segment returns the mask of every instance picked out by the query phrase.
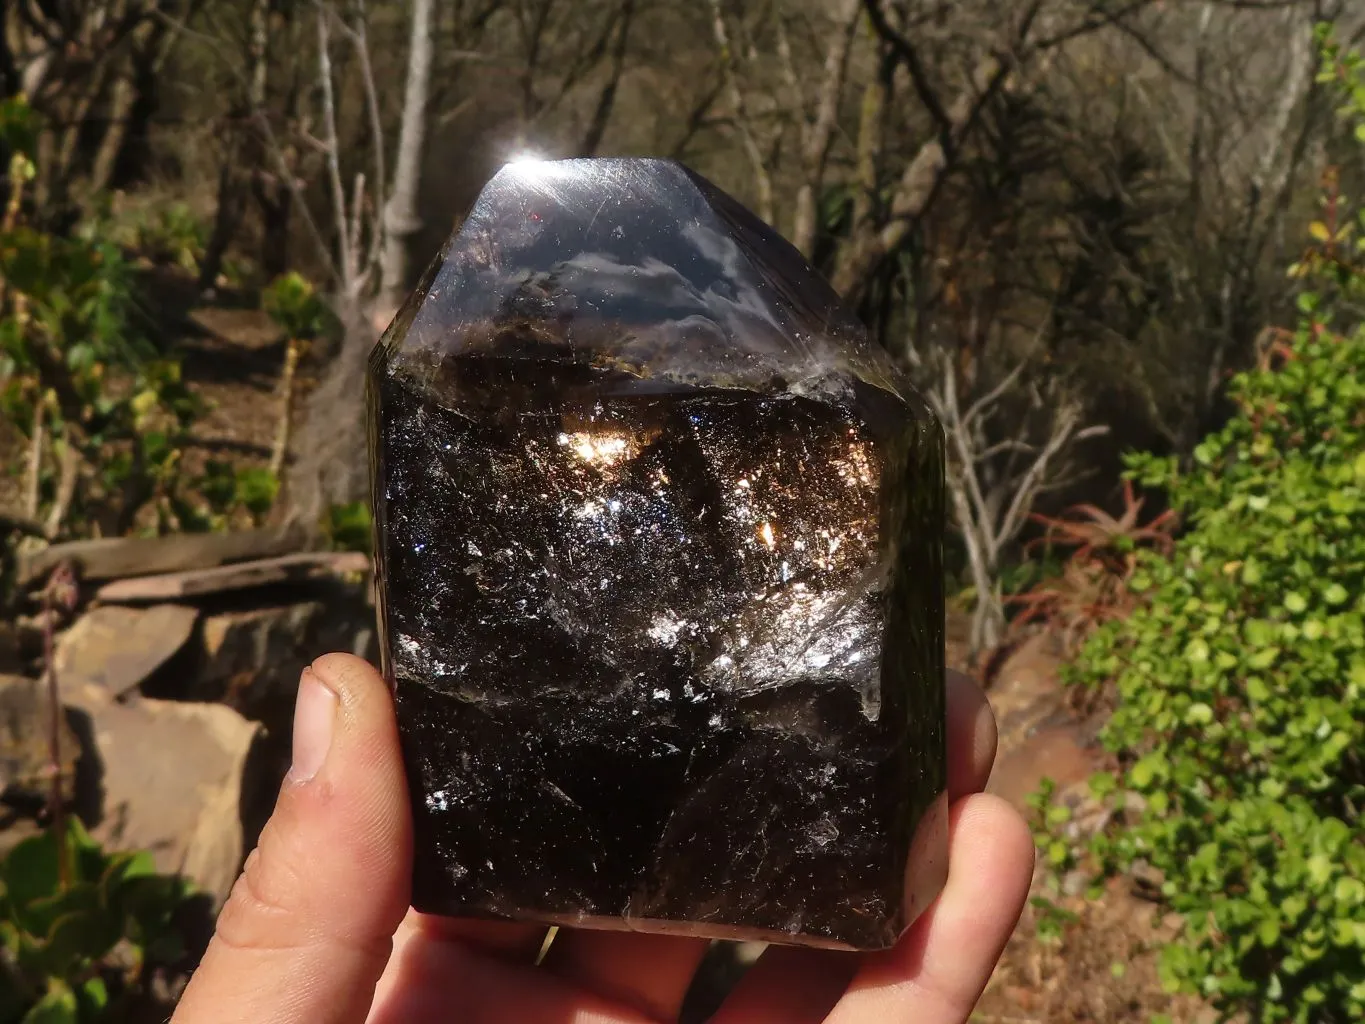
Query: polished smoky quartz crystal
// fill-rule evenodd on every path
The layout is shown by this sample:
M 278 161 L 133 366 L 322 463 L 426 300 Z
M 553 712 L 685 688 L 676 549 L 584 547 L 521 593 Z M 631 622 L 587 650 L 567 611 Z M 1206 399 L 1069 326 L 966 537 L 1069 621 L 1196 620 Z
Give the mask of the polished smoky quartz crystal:
M 493 179 L 373 352 L 369 379 L 374 518 L 384 672 L 393 684 L 415 817 L 414 905 L 424 912 L 866 949 L 891 945 L 941 887 L 946 871 L 943 603 L 944 461 L 942 431 L 924 404 L 824 282 L 785 241 L 714 185 L 675 163 L 650 160 L 572 160 L 508 165 Z

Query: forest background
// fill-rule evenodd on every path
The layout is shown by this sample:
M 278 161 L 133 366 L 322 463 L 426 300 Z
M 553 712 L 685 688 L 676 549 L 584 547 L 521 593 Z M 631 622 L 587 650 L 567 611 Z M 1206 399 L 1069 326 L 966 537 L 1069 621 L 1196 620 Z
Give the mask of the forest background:
M 23 564 L 49 545 L 83 539 L 291 527 L 332 548 L 365 547 L 368 532 L 362 377 L 368 349 L 488 178 L 508 159 L 649 154 L 680 159 L 744 201 L 814 263 L 921 386 L 948 434 L 952 582 L 965 658 L 989 676 L 1029 627 L 1059 636 L 1083 713 L 1109 751 L 1090 791 L 1105 821 L 1082 836 L 1046 789 L 1036 802 L 1044 860 L 1057 885 L 1081 872 L 1137 878 L 1179 922 L 1160 981 L 1216 1013 L 1341 1022 L 1365 1013 L 1365 856 L 1358 810 L 1365 793 L 1358 695 L 1365 682 L 1361 341 L 1358 195 L 1365 193 L 1365 81 L 1354 53 L 1365 32 L 1365 7 L 1347 0 L 5 0 L 0 50 L 0 506 L 9 617 L 53 615 L 65 592 L 23 580 Z M 55 932 L 10 897 L 6 939 L 23 1014 L 47 1003 L 98 1016 L 112 999 L 105 946 L 51 954 Z M 265 361 L 271 388 L 246 399 L 223 382 Z M 1041 919 L 1064 931 L 1068 913 L 1042 895 Z M 52 672 L 42 653 L 23 663 L 35 679 Z M 230 325 L 266 322 L 267 343 Z M 76 883 L 54 876 L 49 899 Z M 52 848 L 66 849 L 58 812 Z

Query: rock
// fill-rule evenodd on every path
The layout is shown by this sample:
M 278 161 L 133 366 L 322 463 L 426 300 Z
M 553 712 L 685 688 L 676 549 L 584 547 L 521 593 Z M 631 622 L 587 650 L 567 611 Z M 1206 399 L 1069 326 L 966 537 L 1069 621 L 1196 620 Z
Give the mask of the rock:
M 36 799 L 46 799 L 50 784 L 50 710 L 46 688 L 40 680 L 11 675 L 0 675 L 0 793 L 9 797 L 19 796 Z M 59 743 L 64 788 L 68 793 L 75 776 L 75 765 L 80 753 L 80 745 L 68 722 L 64 711 L 60 722 Z
M 175 600 L 246 589 L 272 584 L 297 582 L 323 575 L 341 575 L 368 571 L 371 561 L 366 554 L 355 552 L 320 552 L 299 554 L 235 563 L 230 565 L 118 580 L 100 587 L 94 595 L 98 601 L 114 603 L 132 603 Z
M 200 663 L 192 670 L 190 688 L 182 695 L 190 699 L 221 701 L 250 717 L 263 720 L 272 728 L 288 723 L 272 716 L 271 709 L 290 715 L 299 677 L 304 667 L 321 655 L 335 651 L 351 651 L 368 646 L 374 633 L 373 611 L 354 593 L 339 591 L 295 603 L 220 611 L 204 617 L 200 633 Z
M 1076 728 L 1058 724 L 1022 738 L 1002 736 L 995 763 L 986 791 L 1001 796 L 1022 811 L 1027 811 L 1027 797 L 1038 789 L 1044 777 L 1053 780 L 1062 792 L 1087 781 L 1092 774 L 1100 769 L 1097 753 L 1083 746 Z
M 927 405 L 803 256 L 716 186 L 669 161 L 556 161 L 500 171 L 369 361 L 381 613 L 415 808 L 414 906 L 427 911 L 863 949 L 891 946 L 940 889 L 947 869 L 942 542 L 945 524 L 943 435 Z
M 303 667 L 321 654 L 316 638 L 327 608 L 320 600 L 225 612 L 205 617 L 200 635 L 204 662 L 195 672 L 188 698 L 221 701 L 251 717 L 259 717 L 258 708 L 274 691 L 285 690 L 290 701 Z
M 196 609 L 180 605 L 166 604 L 142 609 L 113 606 L 94 607 L 78 619 L 57 641 L 54 659 L 63 694 L 74 700 L 82 688 L 89 688 L 91 694 L 113 699 L 140 685 L 182 648 L 192 635 L 199 614 Z
M 82 816 L 91 823 L 93 836 L 111 848 L 151 850 L 160 872 L 184 874 L 217 905 L 226 897 L 241 867 L 246 839 L 243 822 L 258 821 L 271 786 L 257 755 L 261 728 L 225 706 L 142 699 L 129 704 L 101 701 L 85 706 L 83 728 L 91 765 L 91 782 Z

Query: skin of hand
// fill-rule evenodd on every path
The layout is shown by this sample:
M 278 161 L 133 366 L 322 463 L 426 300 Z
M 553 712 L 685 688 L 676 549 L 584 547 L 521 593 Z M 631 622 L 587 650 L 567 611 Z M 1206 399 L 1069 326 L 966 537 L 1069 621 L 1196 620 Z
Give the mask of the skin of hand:
M 215 936 L 179 1004 L 171 1024 L 654 1024 L 676 1020 L 685 992 L 708 943 L 703 939 L 561 929 L 541 965 L 534 964 L 546 933 L 541 926 L 432 918 L 409 910 L 411 823 L 393 708 L 387 685 L 367 661 L 340 654 L 322 657 L 303 673 L 296 705 L 291 769 L 270 819 L 219 917 Z M 893 949 L 866 955 L 773 946 L 767 949 L 711 1021 L 715 1024 L 961 1024 L 966 1022 L 1022 910 L 1032 872 L 1034 846 L 1024 821 L 1007 803 L 983 793 L 996 749 L 996 723 L 981 689 L 968 678 L 951 672 L 947 681 L 951 865 L 945 889 Z

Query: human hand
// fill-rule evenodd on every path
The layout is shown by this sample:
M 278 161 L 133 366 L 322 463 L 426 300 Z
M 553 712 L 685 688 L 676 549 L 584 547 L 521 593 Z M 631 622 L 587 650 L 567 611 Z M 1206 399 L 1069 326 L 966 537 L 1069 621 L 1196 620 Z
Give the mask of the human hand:
M 270 820 L 218 920 L 216 933 L 173 1018 L 172 1024 L 639 1024 L 673 1021 L 708 942 L 703 939 L 560 929 L 540 967 L 534 965 L 547 929 L 529 925 L 434 918 L 409 910 L 411 823 L 393 710 L 386 684 L 368 662 L 346 655 L 327 655 L 303 673 L 294 724 L 294 763 Z M 766 950 L 713 1019 L 713 1024 L 961 1024 L 967 1020 L 1021 911 L 1031 876 L 1034 848 L 1026 825 L 1009 804 L 981 793 L 995 757 L 996 725 L 984 696 L 972 680 L 950 672 L 948 687 L 950 866 L 945 889 L 893 950 L 863 955 L 774 946 Z

